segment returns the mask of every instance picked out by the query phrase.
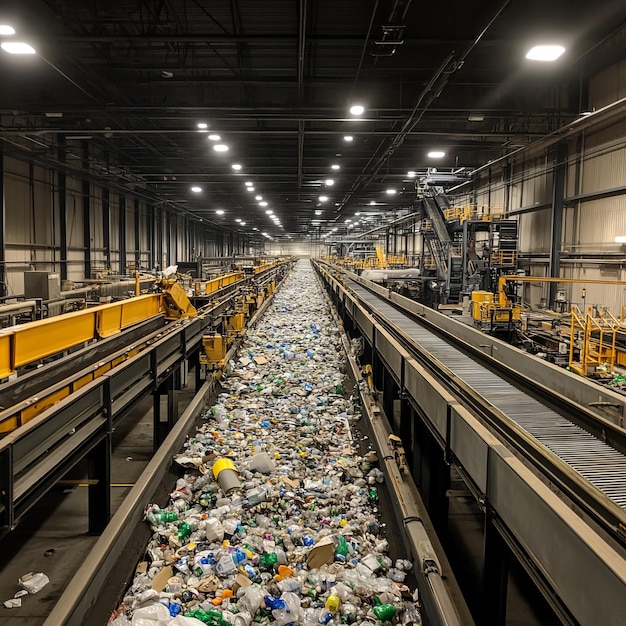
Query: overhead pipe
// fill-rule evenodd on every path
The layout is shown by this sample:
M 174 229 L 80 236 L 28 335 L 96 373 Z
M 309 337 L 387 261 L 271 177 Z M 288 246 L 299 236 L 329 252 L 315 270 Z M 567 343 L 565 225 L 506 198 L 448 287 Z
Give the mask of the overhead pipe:
M 364 173 L 369 163 L 340 204 L 337 212 L 340 213 L 356 192 L 360 189 L 361 185 L 367 186 L 383 165 L 392 155 L 395 150 L 403 143 L 405 138 L 419 122 L 432 103 L 441 93 L 446 86 L 451 76 L 462 67 L 465 60 L 509 3 L 511 0 L 505 0 L 488 22 L 478 34 L 466 47 L 459 56 L 455 57 L 455 52 L 450 53 L 437 70 L 427 85 L 421 93 L 413 110 L 401 129 L 385 150 L 369 173 Z

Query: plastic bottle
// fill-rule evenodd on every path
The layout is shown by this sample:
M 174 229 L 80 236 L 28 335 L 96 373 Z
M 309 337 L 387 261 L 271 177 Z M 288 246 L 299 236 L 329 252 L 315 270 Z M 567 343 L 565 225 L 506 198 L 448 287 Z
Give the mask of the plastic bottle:
M 176 533 L 176 536 L 181 542 L 186 540 L 190 536 L 192 532 L 192 527 L 186 522 L 182 522 L 179 527 Z
M 276 552 L 264 552 L 259 558 L 259 565 L 267 569 L 273 569 L 277 565 L 278 561 L 278 557 Z
M 331 594 L 327 598 L 325 602 L 325 607 L 332 613 L 336 613 L 340 606 L 341 602 L 339 597 L 335 595 Z
M 368 491 L 368 496 L 371 501 L 374 502 L 378 501 L 378 492 L 376 487 L 371 487 Z
M 231 554 L 228 554 L 221 557 L 217 563 L 215 567 L 217 574 L 224 577 L 229 575 L 236 571 L 237 567 L 235 563 Z
M 254 506 L 259 504 L 267 499 L 267 488 L 262 485 L 246 492 L 246 498 L 250 506 Z
M 349 552 L 349 548 L 348 544 L 343 536 L 339 536 L 338 544 L 335 550 L 335 557 L 340 561 L 344 561 Z
M 391 604 L 377 604 L 372 609 L 377 618 L 382 621 L 386 621 L 391 620 L 395 616 L 396 612 L 396 607 Z
M 146 517 L 149 523 L 154 526 L 159 526 L 167 523 L 174 522 L 178 520 L 178 513 L 175 511 L 168 511 L 157 508 L 149 510 L 146 514 Z

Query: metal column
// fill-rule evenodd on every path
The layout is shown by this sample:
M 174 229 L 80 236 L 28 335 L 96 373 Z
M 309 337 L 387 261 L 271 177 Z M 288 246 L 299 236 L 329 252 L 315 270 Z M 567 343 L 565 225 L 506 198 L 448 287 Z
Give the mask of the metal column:
M 90 184 L 87 176 L 89 168 L 89 146 L 87 141 L 82 141 L 82 166 L 85 173 L 85 177 L 81 183 L 83 218 L 83 232 L 84 278 L 91 278 L 91 237 Z
M 483 623 L 495 626 L 504 626 L 506 622 L 507 588 L 508 584 L 508 547 L 496 528 L 494 524 L 494 512 L 488 504 L 485 513 L 485 518 L 483 552 L 483 598 L 482 602 L 483 616 Z
M 68 276 L 67 221 L 67 178 L 64 171 L 57 171 L 59 207 L 60 257 L 60 270 L 61 280 L 66 280 Z M 58 148 L 58 162 L 64 167 L 66 160 L 66 139 L 65 135 L 59 135 L 58 139 L 59 143 Z
M 101 533 L 109 522 L 111 511 L 111 495 L 110 491 L 111 481 L 111 435 L 109 431 L 104 438 L 87 454 L 89 487 L 88 492 L 89 535 Z
M 135 197 L 134 202 L 134 236 L 135 258 L 135 270 L 138 271 L 141 265 L 140 240 L 140 206 L 139 199 Z
M 111 227 L 110 204 L 110 194 L 108 188 L 102 188 L 102 209 L 103 231 L 103 244 L 107 269 L 111 270 Z
M 121 195 L 119 197 L 118 209 L 119 221 L 119 271 L 120 275 L 124 275 L 126 272 L 127 259 L 126 238 L 126 200 L 125 196 Z
M 556 154 L 556 159 L 554 171 L 552 205 L 549 276 L 557 279 L 560 275 L 560 258 L 562 234 L 563 212 L 563 203 L 565 187 L 565 179 L 567 163 L 567 146 L 565 142 L 561 142 L 557 145 Z M 554 304 L 558 283 L 550 283 L 548 303 L 551 308 Z

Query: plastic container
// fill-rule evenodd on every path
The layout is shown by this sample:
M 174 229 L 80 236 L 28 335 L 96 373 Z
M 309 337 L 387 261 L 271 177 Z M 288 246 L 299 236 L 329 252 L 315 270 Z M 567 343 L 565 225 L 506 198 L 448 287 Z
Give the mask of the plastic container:
M 215 478 L 218 482 L 223 492 L 228 495 L 233 491 L 241 487 L 238 470 L 232 460 L 228 458 L 220 458 L 212 465 L 212 472 Z

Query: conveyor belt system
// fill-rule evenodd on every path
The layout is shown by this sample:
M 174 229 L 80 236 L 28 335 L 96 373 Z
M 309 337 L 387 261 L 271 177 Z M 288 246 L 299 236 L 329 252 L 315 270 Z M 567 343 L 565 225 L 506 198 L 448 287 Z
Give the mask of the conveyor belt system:
M 347 279 L 347 284 L 360 299 L 376 309 L 384 316 L 506 416 L 520 426 L 569 465 L 585 479 L 621 508 L 626 509 L 626 458 L 623 454 L 596 438 L 580 427 L 515 386 L 414 320 L 356 282 Z

